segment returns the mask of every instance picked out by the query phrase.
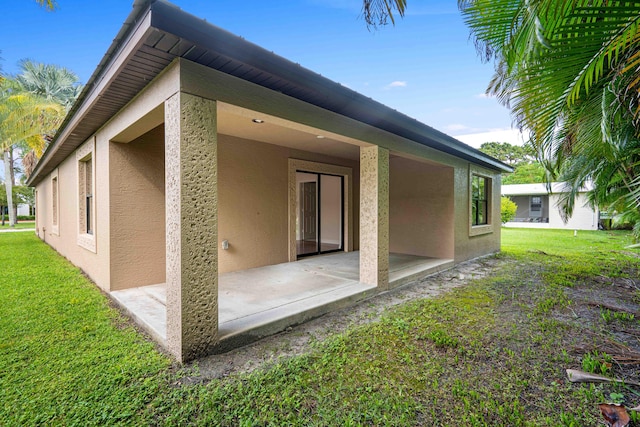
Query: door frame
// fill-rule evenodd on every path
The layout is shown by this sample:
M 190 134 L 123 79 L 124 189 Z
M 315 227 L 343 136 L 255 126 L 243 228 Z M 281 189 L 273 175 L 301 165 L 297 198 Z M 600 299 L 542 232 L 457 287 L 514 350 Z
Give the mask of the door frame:
M 296 172 L 297 170 L 313 173 L 342 176 L 343 178 L 343 251 L 348 252 L 353 251 L 353 204 L 352 200 L 353 176 L 352 168 L 322 163 L 290 158 L 288 161 L 288 190 L 289 222 L 289 262 L 297 261 L 296 226 L 297 205 L 296 200 L 297 189 Z
M 345 247 L 345 228 L 344 207 L 345 203 L 344 184 L 344 176 L 332 174 L 316 172 L 311 172 L 304 170 L 298 170 L 295 172 L 316 176 L 316 181 L 302 182 L 299 184 L 305 184 L 314 183 L 316 201 L 315 206 L 316 207 L 314 216 L 315 224 L 314 224 L 316 236 L 316 250 L 313 252 L 309 252 L 301 254 L 296 251 L 298 259 L 304 257 L 312 256 L 336 252 L 343 252 Z M 340 240 L 339 249 L 322 250 L 322 195 L 323 191 L 322 186 L 322 176 L 336 177 L 340 179 L 340 205 L 342 208 L 340 211 Z M 303 229 L 299 231 L 302 241 L 306 240 Z M 296 210 L 296 213 L 301 212 L 299 205 Z M 302 199 L 302 191 L 299 198 Z M 296 223 L 300 226 L 299 222 Z

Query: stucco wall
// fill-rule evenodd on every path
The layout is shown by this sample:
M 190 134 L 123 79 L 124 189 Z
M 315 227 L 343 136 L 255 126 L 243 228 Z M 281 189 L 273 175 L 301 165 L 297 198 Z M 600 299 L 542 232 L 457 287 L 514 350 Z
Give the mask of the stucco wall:
M 70 260 L 81 269 L 101 288 L 109 290 L 110 275 L 109 260 L 109 226 L 108 222 L 109 196 L 109 188 L 108 165 L 109 157 L 108 142 L 100 133 L 95 139 L 95 150 L 93 154 L 95 160 L 95 164 L 93 173 L 95 181 L 94 192 L 94 201 L 95 228 L 93 237 L 95 241 L 95 253 L 79 245 L 78 241 L 79 231 L 79 218 L 78 167 L 75 153 L 71 155 L 60 164 L 56 170 L 47 176 L 35 187 L 38 192 L 38 224 L 37 235 L 62 255 Z M 53 205 L 52 197 L 51 178 L 56 172 L 58 177 L 58 205 L 59 209 L 58 222 L 58 234 L 53 232 L 52 214 L 51 210 Z M 93 137 L 80 147 L 88 143 L 93 144 Z
M 390 251 L 392 252 L 440 258 L 453 258 L 454 198 L 453 168 L 436 166 L 394 156 L 390 161 Z
M 165 244 L 165 194 L 164 171 L 164 126 L 161 125 L 129 143 L 110 142 L 110 184 L 111 198 L 110 205 L 111 231 L 111 290 L 115 290 L 165 282 L 165 267 L 166 263 Z
M 496 172 L 460 162 L 460 165 L 455 168 L 454 176 L 455 234 L 455 263 L 460 262 L 491 253 L 498 252 L 500 248 L 501 225 L 500 220 L 500 187 L 501 177 Z M 491 223 L 490 232 L 472 235 L 470 223 L 470 204 L 469 181 L 471 172 L 479 172 L 491 177 L 492 186 L 491 191 Z
M 507 196 L 517 205 L 516 218 L 529 218 L 529 202 L 530 204 L 529 196 Z
M 242 139 L 225 135 L 218 135 L 218 193 L 219 242 L 229 240 L 229 250 L 219 250 L 219 268 L 221 273 L 274 264 L 288 262 L 289 252 L 288 170 L 288 159 L 293 158 L 348 167 L 352 168 L 356 178 L 358 171 L 358 162 L 340 158 L 336 158 L 280 146 Z M 354 229 L 357 230 L 358 209 L 353 208 Z M 353 199 L 358 201 L 356 189 L 359 183 L 355 177 Z M 357 242 L 357 232 L 355 232 L 354 242 Z
M 559 197 L 557 194 L 549 195 L 550 204 L 551 206 L 549 218 L 549 228 L 564 228 L 574 230 L 598 230 L 598 212 L 593 210 L 587 203 L 587 199 L 585 194 L 579 194 L 575 202 L 574 211 L 571 217 L 566 224 L 563 222 L 558 209 L 558 203 Z

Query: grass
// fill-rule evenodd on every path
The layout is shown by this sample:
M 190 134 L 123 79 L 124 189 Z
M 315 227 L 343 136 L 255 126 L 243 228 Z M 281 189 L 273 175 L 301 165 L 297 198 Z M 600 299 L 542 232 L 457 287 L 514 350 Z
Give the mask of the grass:
M 35 228 L 35 221 L 18 221 L 15 227 L 12 228 L 16 229 L 31 229 Z M 8 221 L 6 221 L 4 226 L 0 224 L 0 230 L 10 229 L 9 224 L 8 226 Z
M 638 253 L 623 248 L 631 242 L 628 233 L 574 232 L 504 229 L 501 263 L 490 277 L 474 281 L 469 285 L 439 298 L 413 301 L 387 311 L 380 321 L 351 329 L 314 345 L 305 355 L 276 361 L 246 374 L 235 374 L 223 379 L 198 382 L 184 380 L 197 375 L 197 365 L 186 370 L 175 365 L 133 329 L 82 274 L 30 233 L 0 234 L 0 425 L 346 425 L 591 426 L 602 425 L 596 404 L 612 395 L 620 402 L 635 396 L 626 389 L 601 385 L 578 385 L 567 382 L 564 369 L 588 367 L 602 370 L 603 352 L 601 342 L 612 337 L 605 328 L 623 325 L 627 329 L 638 326 L 634 318 L 602 320 L 602 307 L 593 306 L 593 317 L 577 291 L 610 291 L 618 281 L 638 278 Z M 578 321 L 571 311 L 580 313 Z

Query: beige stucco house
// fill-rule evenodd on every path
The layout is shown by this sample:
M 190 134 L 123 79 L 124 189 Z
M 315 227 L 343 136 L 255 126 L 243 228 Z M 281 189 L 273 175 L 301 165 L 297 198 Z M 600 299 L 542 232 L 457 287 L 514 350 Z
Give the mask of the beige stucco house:
M 270 300 L 284 306 L 279 291 L 280 282 L 293 281 L 288 288 L 301 291 L 295 302 L 298 316 L 274 321 L 264 334 L 320 314 L 332 306 L 313 303 L 319 297 L 352 302 L 406 282 L 414 277 L 500 250 L 500 173 L 511 168 L 459 141 L 191 15 L 164 1 L 138 1 L 28 182 L 37 189 L 37 235 L 80 268 L 104 291 L 113 295 L 154 287 L 160 294 L 159 330 L 149 332 L 181 361 L 223 349 L 251 315 L 237 315 L 234 321 L 226 321 L 226 301 L 250 285 L 254 296 L 235 306 L 258 306 L 251 316 L 265 315 Z M 265 281 L 277 268 L 302 266 L 305 279 L 288 273 L 273 283 Z M 339 282 L 340 296 L 323 291 L 322 283 Z M 136 317 L 136 307 L 125 307 Z

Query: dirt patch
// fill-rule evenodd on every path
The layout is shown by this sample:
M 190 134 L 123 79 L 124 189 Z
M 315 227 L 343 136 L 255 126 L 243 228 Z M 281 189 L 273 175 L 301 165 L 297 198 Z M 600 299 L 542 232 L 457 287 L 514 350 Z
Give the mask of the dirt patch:
M 183 382 L 199 382 L 227 376 L 233 373 L 249 372 L 284 358 L 303 354 L 310 351 L 312 343 L 318 342 L 345 331 L 351 327 L 377 321 L 386 309 L 413 300 L 423 298 L 432 298 L 466 284 L 471 280 L 484 277 L 505 261 L 495 257 L 486 257 L 459 264 L 453 268 L 421 279 L 363 301 L 353 306 L 327 314 L 309 322 L 290 328 L 279 334 L 265 338 L 247 346 L 233 350 L 227 353 L 209 356 L 186 365 L 187 369 L 192 368 L 192 374 Z

